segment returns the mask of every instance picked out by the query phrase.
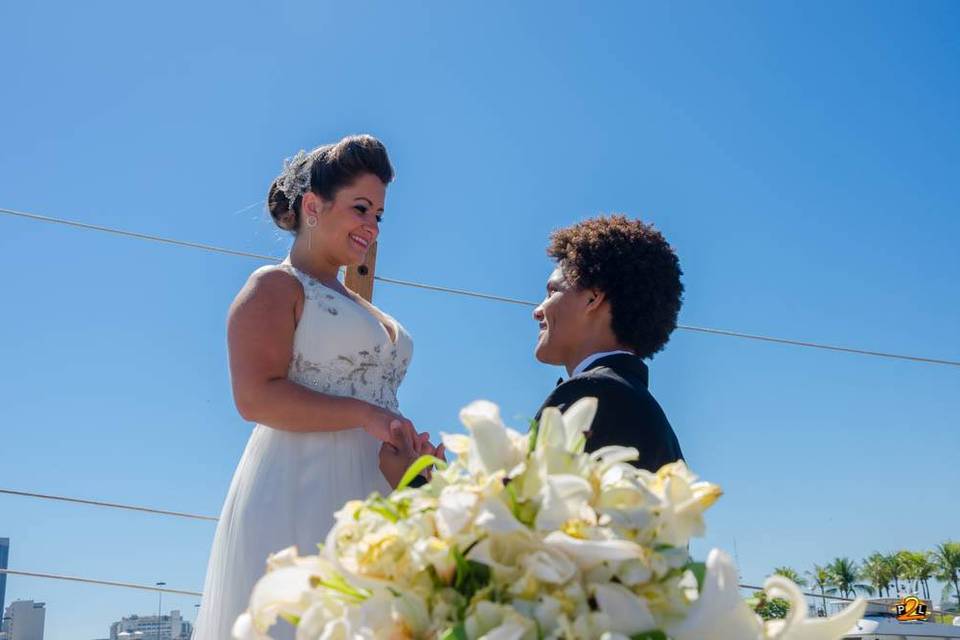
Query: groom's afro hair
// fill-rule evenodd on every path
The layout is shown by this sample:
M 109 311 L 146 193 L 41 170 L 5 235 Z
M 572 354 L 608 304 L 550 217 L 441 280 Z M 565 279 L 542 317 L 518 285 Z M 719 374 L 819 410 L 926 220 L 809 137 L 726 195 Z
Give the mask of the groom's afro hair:
M 641 357 L 650 358 L 664 347 L 676 326 L 684 289 L 681 279 L 682 272 L 676 254 L 661 233 L 651 225 L 622 215 L 596 217 L 553 232 L 547 254 L 558 261 L 568 282 L 579 289 L 600 289 L 611 303 L 612 329 L 618 340 L 631 348 Z

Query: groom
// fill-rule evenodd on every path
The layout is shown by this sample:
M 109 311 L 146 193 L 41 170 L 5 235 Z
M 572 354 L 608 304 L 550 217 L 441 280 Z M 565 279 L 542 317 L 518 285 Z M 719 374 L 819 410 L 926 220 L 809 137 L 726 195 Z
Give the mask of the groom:
M 588 452 L 610 445 L 635 447 L 641 455 L 634 465 L 654 472 L 663 465 L 683 458 L 679 443 L 660 406 L 648 390 L 648 368 L 644 361 L 662 349 L 675 328 L 682 297 L 681 271 L 677 257 L 663 236 L 653 226 L 618 215 L 590 219 L 553 232 L 547 254 L 559 263 L 547 281 L 545 299 L 532 313 L 540 328 L 534 356 L 545 364 L 564 365 L 570 378 L 560 381 L 535 416 L 538 421 L 545 407 L 556 407 L 563 412 L 581 397 L 597 397 L 598 410 L 585 444 Z

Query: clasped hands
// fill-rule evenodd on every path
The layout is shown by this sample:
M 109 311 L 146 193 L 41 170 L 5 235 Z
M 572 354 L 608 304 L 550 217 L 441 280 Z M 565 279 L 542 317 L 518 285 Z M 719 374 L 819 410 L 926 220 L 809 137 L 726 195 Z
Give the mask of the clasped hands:
M 411 422 L 401 416 L 383 411 L 381 415 L 377 415 L 366 430 L 382 442 L 379 454 L 379 467 L 384 476 L 392 487 L 396 487 L 411 464 L 423 455 L 431 455 L 442 460 L 446 459 L 444 445 L 435 446 L 430 442 L 428 433 L 418 433 Z M 429 477 L 430 467 L 423 472 Z

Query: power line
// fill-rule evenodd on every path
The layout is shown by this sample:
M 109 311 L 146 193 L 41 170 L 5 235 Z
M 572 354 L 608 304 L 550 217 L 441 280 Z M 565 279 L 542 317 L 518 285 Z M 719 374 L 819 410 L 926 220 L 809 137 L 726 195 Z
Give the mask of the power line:
M 203 594 L 200 592 L 177 589 L 163 588 L 155 586 L 132 583 L 103 580 L 46 573 L 24 571 L 5 569 L 0 569 L 0 574 L 16 575 L 52 579 L 56 580 L 77 582 L 105 586 L 109 586 L 173 594 L 195 596 L 199 597 Z
M 532 307 L 536 307 L 538 303 L 511 298 L 492 294 L 488 294 L 440 286 L 395 279 L 374 275 L 375 280 L 386 282 L 386 283 L 447 293 L 514 304 Z
M 245 212 L 257 206 L 258 205 L 265 204 L 265 200 L 261 199 L 237 210 L 230 214 L 232 216 Z
M 130 231 L 47 216 L 2 208 L 0 208 L 0 213 L 38 221 L 58 224 L 140 239 L 197 249 L 230 255 L 255 258 L 263 260 L 278 262 L 275 257 L 223 248 L 205 244 L 167 238 L 159 236 Z
M 960 361 L 862 349 L 800 340 L 767 336 L 729 330 L 678 324 L 676 328 L 686 331 L 725 336 L 801 347 L 929 364 L 934 364 L 960 367 Z M 281 258 L 260 254 L 224 248 L 206 244 L 185 241 L 98 225 L 91 224 L 4 208 L 0 208 L 0 213 L 17 217 L 96 231 L 223 254 L 251 258 L 276 263 L 280 262 Z M 374 276 L 375 280 L 391 284 L 495 301 L 531 307 L 536 307 L 537 303 L 508 297 L 379 276 Z M 240 210 L 246 210 L 260 203 L 260 201 Z
M 678 324 L 677 328 L 689 331 L 743 338 L 760 341 L 849 353 L 917 362 L 955 366 L 960 367 L 960 361 L 924 357 L 868 350 L 804 341 L 737 332 L 728 330 L 699 327 Z
M 48 500 L 97 506 L 109 508 L 142 512 L 193 519 L 218 522 L 218 517 L 165 510 L 133 505 L 54 495 L 29 492 L 0 488 L 0 494 L 14 495 Z

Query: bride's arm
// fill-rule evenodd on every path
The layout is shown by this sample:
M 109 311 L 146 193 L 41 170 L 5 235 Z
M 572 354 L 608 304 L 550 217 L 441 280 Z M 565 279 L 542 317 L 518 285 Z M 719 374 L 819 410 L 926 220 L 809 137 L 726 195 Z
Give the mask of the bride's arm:
M 319 393 L 289 380 L 287 376 L 293 349 L 294 332 L 303 304 L 303 289 L 295 278 L 280 270 L 257 270 L 236 297 L 229 311 L 227 330 L 231 380 L 236 407 L 244 419 L 284 430 L 302 432 L 343 430 L 360 426 L 382 441 L 390 440 L 390 421 L 399 417 L 390 412 L 357 399 Z

